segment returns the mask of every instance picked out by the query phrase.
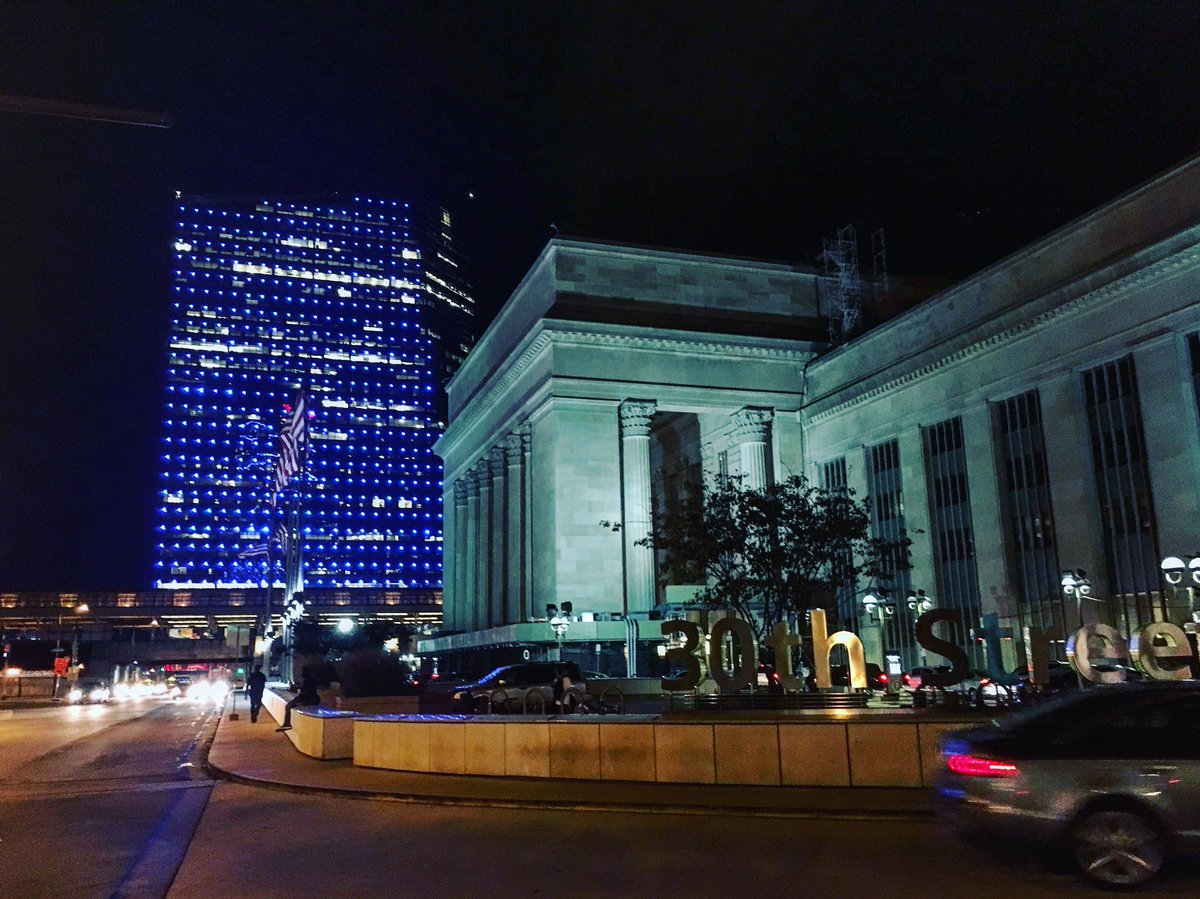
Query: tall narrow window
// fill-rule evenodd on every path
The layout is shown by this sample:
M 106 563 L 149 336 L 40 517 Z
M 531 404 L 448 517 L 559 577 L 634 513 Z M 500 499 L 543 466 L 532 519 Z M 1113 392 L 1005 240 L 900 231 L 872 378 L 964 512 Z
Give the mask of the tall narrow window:
M 1060 579 L 1060 571 L 1047 470 L 1039 397 L 1035 390 L 1003 401 L 993 406 L 993 425 L 998 451 L 1002 512 L 1005 519 L 1008 557 L 1018 595 L 1018 614 L 1021 626 L 1028 624 L 1043 628 L 1058 626 L 1063 634 L 1079 625 L 1077 611 L 1064 608 Z
M 1194 333 L 1187 336 L 1187 343 L 1189 352 L 1191 376 L 1198 416 L 1200 413 L 1200 333 Z
M 1084 372 L 1083 379 L 1097 489 L 1107 556 L 1110 589 L 1117 600 L 1126 629 L 1140 621 L 1152 620 L 1155 605 L 1165 614 L 1158 579 L 1158 535 L 1152 507 L 1150 481 L 1133 358 L 1129 356 Z
M 858 628 L 858 607 L 856 589 L 854 585 L 837 587 L 835 598 L 839 625 L 845 627 Z M 844 495 L 848 494 L 848 484 L 847 469 L 845 457 L 839 457 L 823 464 L 821 471 L 821 488 Z M 848 565 L 853 561 L 848 557 L 844 560 Z
M 906 537 L 902 480 L 898 441 L 892 440 L 869 448 L 867 452 L 867 477 L 872 536 L 888 542 L 898 542 Z M 903 667 L 907 668 L 917 664 L 913 634 L 913 622 L 919 610 L 914 611 L 907 608 L 906 601 L 913 588 L 909 570 L 896 570 L 889 583 L 885 584 L 895 605 L 895 614 L 887 623 L 884 635 L 884 651 L 896 651 L 901 654 Z
M 939 607 L 954 609 L 958 612 L 962 630 L 956 639 L 966 639 L 972 632 L 981 610 L 962 425 L 959 417 L 923 429 L 935 567 L 938 583 L 937 603 Z M 972 641 L 968 641 L 974 650 L 975 664 L 979 662 L 977 649 Z

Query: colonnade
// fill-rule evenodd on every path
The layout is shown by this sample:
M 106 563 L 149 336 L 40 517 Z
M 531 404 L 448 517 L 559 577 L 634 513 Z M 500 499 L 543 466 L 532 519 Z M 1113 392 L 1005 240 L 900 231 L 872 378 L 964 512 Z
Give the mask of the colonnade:
M 447 488 L 446 542 L 446 628 L 468 632 L 526 621 L 541 614 L 540 601 L 534 601 L 532 572 L 533 546 L 531 463 L 532 431 L 527 422 L 492 446 Z M 652 529 L 653 479 L 651 468 L 652 421 L 661 410 L 656 400 L 630 398 L 617 405 L 620 464 L 621 532 L 626 613 L 648 612 L 657 602 L 654 550 L 638 541 Z M 769 446 L 773 409 L 746 407 L 731 415 L 717 437 L 739 461 L 745 485 L 760 488 L 769 482 Z M 707 469 L 714 458 L 711 441 L 701 448 Z M 556 547 L 546 546 L 540 551 L 553 554 Z

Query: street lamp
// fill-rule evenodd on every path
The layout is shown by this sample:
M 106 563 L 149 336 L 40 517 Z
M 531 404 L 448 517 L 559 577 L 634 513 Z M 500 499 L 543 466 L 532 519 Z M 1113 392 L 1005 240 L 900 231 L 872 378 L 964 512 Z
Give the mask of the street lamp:
M 572 602 L 563 602 L 560 615 L 558 606 L 551 604 L 546 605 L 546 609 L 549 622 L 557 642 L 557 660 L 562 661 L 562 644 L 570 624 L 570 616 L 573 610 Z
M 1182 558 L 1173 556 L 1162 559 L 1160 567 L 1165 581 L 1176 592 L 1180 589 L 1188 590 L 1188 610 L 1194 621 L 1197 615 L 1194 606 L 1194 590 L 1200 586 L 1200 553 L 1196 553 L 1186 564 Z
M 881 625 L 885 619 L 893 617 L 896 609 L 895 603 L 888 600 L 886 591 L 880 589 L 877 593 L 868 591 L 862 598 L 863 609 L 869 619 L 873 621 L 877 619 Z
M 906 603 L 909 610 L 919 616 L 925 612 L 932 610 L 935 604 L 933 598 L 926 595 L 924 590 L 919 589 L 908 595 Z

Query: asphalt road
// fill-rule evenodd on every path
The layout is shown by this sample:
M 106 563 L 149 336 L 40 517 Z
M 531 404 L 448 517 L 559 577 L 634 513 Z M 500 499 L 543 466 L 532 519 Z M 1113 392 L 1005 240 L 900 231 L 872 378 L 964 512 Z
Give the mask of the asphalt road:
M 165 896 L 214 786 L 198 765 L 204 742 L 215 723 L 215 712 L 192 704 L 157 700 L 143 700 L 124 704 L 15 710 L 0 721 L 0 888 L 7 897 L 145 897 Z
M 177 703 L 18 712 L 0 721 L 0 889 L 4 897 L 173 897 L 308 897 L 421 895 L 430 897 L 753 896 L 925 899 L 1100 896 L 1062 868 L 998 845 L 982 849 L 961 844 L 944 824 L 927 818 L 775 817 L 693 812 L 575 811 L 449 806 L 335 797 L 207 780 L 197 767 L 215 721 L 208 711 Z M 1190 861 L 1169 868 L 1160 884 L 1140 896 L 1200 896 L 1200 864 Z

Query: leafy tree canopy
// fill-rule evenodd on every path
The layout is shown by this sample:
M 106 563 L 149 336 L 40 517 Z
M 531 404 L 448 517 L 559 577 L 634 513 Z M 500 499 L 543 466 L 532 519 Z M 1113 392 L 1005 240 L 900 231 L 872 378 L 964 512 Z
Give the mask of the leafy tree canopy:
M 869 503 L 855 501 L 853 491 L 824 489 L 810 485 L 803 476 L 793 476 L 782 482 L 759 488 L 746 487 L 739 478 L 725 478 L 685 492 L 675 504 L 655 514 L 653 534 L 639 542 L 662 552 L 660 573 L 665 584 L 704 585 L 696 599 L 712 607 L 726 609 L 749 621 L 759 644 L 776 622 L 798 616 L 808 609 L 830 606 L 839 590 L 855 590 L 859 581 L 890 580 L 897 571 L 908 569 L 911 540 L 887 541 L 871 536 Z

